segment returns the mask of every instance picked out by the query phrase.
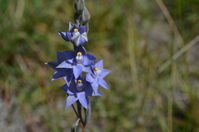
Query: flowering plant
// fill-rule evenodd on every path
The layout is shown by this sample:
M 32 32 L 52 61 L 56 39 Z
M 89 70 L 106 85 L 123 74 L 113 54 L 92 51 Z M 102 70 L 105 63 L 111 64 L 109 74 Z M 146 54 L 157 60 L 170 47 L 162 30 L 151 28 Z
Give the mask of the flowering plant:
M 96 57 L 93 55 L 87 52 L 83 46 L 85 44 L 88 42 L 87 34 L 88 32 L 88 22 L 90 18 L 90 15 L 86 7 L 85 8 L 84 0 L 76 0 L 75 5 L 76 12 L 75 15 L 75 24 L 69 23 L 69 31 L 63 32 L 59 32 L 59 34 L 63 39 L 72 43 L 74 47 L 74 51 L 65 51 L 57 53 L 57 61 L 47 62 L 46 64 L 52 68 L 56 71 L 53 75 L 52 80 L 56 80 L 60 78 L 63 78 L 66 84 L 61 87 L 66 93 L 68 95 L 66 101 L 66 108 L 72 106 L 73 109 L 78 119 L 76 124 L 73 128 L 72 131 L 76 129 L 79 124 L 83 131 L 87 131 L 85 129 L 87 121 L 89 114 L 90 104 L 89 100 L 89 96 L 100 96 L 104 95 L 99 91 L 99 85 L 108 90 L 108 85 L 104 79 L 111 71 L 103 68 L 103 60 L 96 62 Z M 85 112 L 85 118 L 83 118 L 82 113 L 82 107 Z M 74 103 L 78 104 L 75 108 Z

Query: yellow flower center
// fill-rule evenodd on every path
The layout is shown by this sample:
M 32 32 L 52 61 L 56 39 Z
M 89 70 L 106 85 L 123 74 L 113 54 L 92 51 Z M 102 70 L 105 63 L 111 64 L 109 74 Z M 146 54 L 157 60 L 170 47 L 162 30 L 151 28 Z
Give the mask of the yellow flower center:
M 82 56 L 82 53 L 80 52 L 77 53 L 78 56 Z
M 82 80 L 77 80 L 78 85 L 79 84 L 82 83 Z
M 94 71 L 98 71 L 100 69 L 98 67 L 94 67 Z
M 78 32 L 78 29 L 76 28 L 75 27 L 74 32 Z

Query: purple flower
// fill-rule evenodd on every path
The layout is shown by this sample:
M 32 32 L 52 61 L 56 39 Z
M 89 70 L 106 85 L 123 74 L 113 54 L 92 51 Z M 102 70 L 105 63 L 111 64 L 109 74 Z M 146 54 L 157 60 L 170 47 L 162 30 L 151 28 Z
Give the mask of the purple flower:
M 93 92 L 93 90 L 89 82 L 84 79 L 80 77 L 78 79 L 74 79 L 70 84 L 69 86 L 67 85 L 65 85 L 61 87 L 68 95 L 66 102 L 66 108 L 70 107 L 72 104 L 79 100 L 79 101 L 84 108 L 88 109 L 89 104 L 89 100 L 88 96 L 92 96 Z
M 89 72 L 90 71 L 90 67 L 94 62 L 96 58 L 96 57 L 91 54 L 87 53 L 86 53 L 85 49 L 81 46 L 80 47 L 76 47 L 75 51 L 70 54 L 73 56 L 72 59 L 67 59 L 69 60 L 64 61 L 56 67 L 56 68 L 60 69 L 58 68 L 64 69 L 62 68 L 71 69 L 73 70 L 73 73 L 76 79 L 80 76 L 83 71 L 85 72 Z
M 103 78 L 107 76 L 110 72 L 110 70 L 103 69 L 103 60 L 98 61 L 94 66 L 93 64 L 91 67 L 91 72 L 89 73 L 87 73 L 86 78 L 87 81 L 90 82 L 95 94 L 98 94 L 99 93 L 98 88 L 99 85 L 106 89 L 108 89 L 108 86 L 106 82 Z
M 65 51 L 63 52 L 58 52 L 57 55 L 57 62 L 53 61 L 45 63 L 46 64 L 56 71 L 53 75 L 52 80 L 56 80 L 60 78 L 64 78 L 66 80 L 67 84 L 69 84 L 73 76 L 73 73 L 71 69 L 61 68 L 56 68 L 60 63 L 66 60 L 71 59 L 72 59 L 73 56 L 72 55 L 73 52 L 71 51 Z
M 86 30 L 86 26 L 77 26 L 79 25 L 69 23 L 69 31 L 63 32 L 59 32 L 59 34 L 64 40 L 69 41 L 73 43 L 77 46 L 83 45 L 84 44 L 88 42 L 87 34 Z

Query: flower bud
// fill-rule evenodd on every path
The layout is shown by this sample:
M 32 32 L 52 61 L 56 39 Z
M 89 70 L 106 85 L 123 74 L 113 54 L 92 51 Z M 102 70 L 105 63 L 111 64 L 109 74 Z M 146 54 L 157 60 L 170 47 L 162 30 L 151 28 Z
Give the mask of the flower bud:
M 76 0 L 75 5 L 75 10 L 78 12 L 82 12 L 84 8 L 84 0 Z
M 82 22 L 84 25 L 87 24 L 90 19 L 90 14 L 87 8 L 85 6 L 82 13 Z

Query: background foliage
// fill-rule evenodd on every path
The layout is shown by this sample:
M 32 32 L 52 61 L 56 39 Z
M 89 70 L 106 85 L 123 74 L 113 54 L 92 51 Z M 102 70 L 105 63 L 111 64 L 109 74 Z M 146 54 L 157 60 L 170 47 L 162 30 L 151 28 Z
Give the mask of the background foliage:
M 197 35 L 199 35 L 199 0 L 138 0 L 86 0 L 86 4 L 92 16 L 90 24 L 89 41 L 86 47 L 90 52 L 96 54 L 98 59 L 105 58 L 105 64 L 108 69 L 112 69 L 112 73 L 107 78 L 111 89 L 107 91 L 102 90 L 106 96 L 92 99 L 92 117 L 89 126 L 90 132 L 100 132 L 104 131 L 109 132 L 173 132 L 198 132 L 199 130 L 199 66 L 199 48 Z M 47 0 L 0 0 L 0 80 L 0 130 L 3 132 L 59 132 L 63 131 L 68 132 L 72 124 L 75 120 L 75 115 L 72 111 L 72 109 L 64 110 L 66 94 L 58 88 L 64 83 L 63 80 L 51 82 L 51 75 L 55 72 L 45 65 L 44 62 L 56 59 L 56 51 L 71 50 L 72 46 L 57 35 L 57 31 L 63 31 L 67 29 L 68 21 L 73 20 L 73 0 L 55 0 L 51 1 Z

